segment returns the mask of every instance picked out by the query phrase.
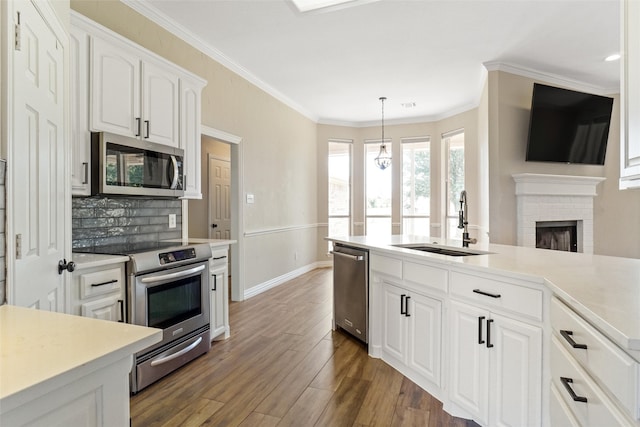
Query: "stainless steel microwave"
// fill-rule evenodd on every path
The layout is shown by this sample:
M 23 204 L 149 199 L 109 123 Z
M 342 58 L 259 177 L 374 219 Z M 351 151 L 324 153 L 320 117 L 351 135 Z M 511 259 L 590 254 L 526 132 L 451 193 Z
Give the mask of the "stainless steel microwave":
M 100 132 L 91 134 L 92 184 L 92 195 L 103 194 L 134 195 L 145 196 L 180 197 L 184 195 L 184 172 L 183 168 L 184 150 L 137 139 L 104 132 Z

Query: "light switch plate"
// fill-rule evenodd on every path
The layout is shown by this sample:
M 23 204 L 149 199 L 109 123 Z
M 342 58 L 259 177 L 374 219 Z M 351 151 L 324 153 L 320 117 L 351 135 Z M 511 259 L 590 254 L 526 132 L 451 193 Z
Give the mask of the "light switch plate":
M 247 193 L 246 196 L 246 203 L 249 204 L 253 204 L 254 202 L 254 194 L 250 193 Z
M 176 228 L 176 214 L 169 214 L 169 228 Z

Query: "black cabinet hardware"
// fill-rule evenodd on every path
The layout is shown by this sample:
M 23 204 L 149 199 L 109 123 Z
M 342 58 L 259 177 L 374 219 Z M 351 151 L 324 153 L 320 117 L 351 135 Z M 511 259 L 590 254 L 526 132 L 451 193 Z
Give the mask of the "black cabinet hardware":
M 219 257 L 214 257 L 211 259 L 215 260 L 218 260 L 227 258 L 227 256 L 221 256 Z
M 499 298 L 502 296 L 499 294 L 495 294 L 483 291 L 479 289 L 474 289 L 473 292 L 479 294 L 490 297 L 495 298 Z
M 137 137 L 141 135 L 141 117 L 140 119 L 139 117 L 135 119 L 137 124 L 137 133 L 134 135 Z
M 495 322 L 494 321 L 493 319 L 487 319 L 486 327 L 487 331 L 487 341 L 486 346 L 487 348 L 491 348 L 495 346 L 491 343 L 490 333 L 491 327 L 491 323 Z
M 117 321 L 119 322 L 124 322 L 124 302 L 122 299 L 118 299 L 118 303 L 120 308 L 120 320 Z
M 114 279 L 109 281 L 99 283 L 91 284 L 91 287 L 97 287 L 106 285 L 118 282 L 118 279 Z
M 150 138 L 149 137 L 149 120 L 145 120 L 146 131 L 146 135 L 143 137 L 146 139 Z
M 406 317 L 410 317 L 410 315 L 408 309 L 408 303 L 410 298 L 411 298 L 410 296 L 406 296 L 405 301 L 405 315 Z
M 587 398 L 582 396 L 578 396 L 574 391 L 570 385 L 572 382 L 573 384 L 573 379 L 571 378 L 564 377 L 560 377 L 560 379 L 565 388 L 573 400 L 577 402 L 582 402 L 587 403 Z
M 560 333 L 565 340 L 574 348 L 581 349 L 587 349 L 587 345 L 585 344 L 579 344 L 575 342 L 571 336 L 573 335 L 573 331 L 565 330 L 560 330 Z
M 59 275 L 61 275 L 63 271 L 73 272 L 74 271 L 76 266 L 75 262 L 71 261 L 67 263 L 66 259 L 64 259 L 59 261 L 58 266 L 58 271 Z
M 211 276 L 213 276 L 213 287 L 212 291 L 216 291 L 217 289 L 217 275 L 215 274 Z
M 401 295 L 400 308 L 400 314 L 405 315 L 406 315 L 405 302 L 406 295 L 404 294 Z
M 84 170 L 84 178 L 82 184 L 88 184 L 88 162 L 84 162 L 82 163 Z
M 478 344 L 484 344 L 485 342 L 482 337 L 482 327 L 485 316 L 479 316 L 478 319 Z

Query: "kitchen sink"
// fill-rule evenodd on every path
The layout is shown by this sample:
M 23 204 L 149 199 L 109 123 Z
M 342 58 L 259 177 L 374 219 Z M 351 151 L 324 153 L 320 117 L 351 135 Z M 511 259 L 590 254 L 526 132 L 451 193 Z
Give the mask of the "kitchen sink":
M 490 254 L 490 252 L 479 251 L 471 250 L 461 250 L 455 249 L 448 247 L 442 247 L 420 244 L 402 244 L 398 245 L 394 245 L 392 246 L 413 250 L 438 254 L 457 257 L 464 256 L 470 256 L 477 255 Z

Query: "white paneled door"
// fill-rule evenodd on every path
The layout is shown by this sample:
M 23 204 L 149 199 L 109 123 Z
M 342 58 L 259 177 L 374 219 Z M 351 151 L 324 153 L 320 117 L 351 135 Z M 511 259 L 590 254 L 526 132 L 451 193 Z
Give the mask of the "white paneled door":
M 19 43 L 13 46 L 12 59 L 12 91 L 9 95 L 12 99 L 11 136 L 9 140 L 9 163 L 11 182 L 9 213 L 12 217 L 13 226 L 10 246 L 15 259 L 9 297 L 12 304 L 54 311 L 65 311 L 64 283 L 66 275 L 59 275 L 57 269 L 59 260 L 64 258 L 69 231 L 66 227 L 65 209 L 71 204 L 65 182 L 66 159 L 65 132 L 64 48 L 63 35 L 58 37 L 54 28 L 58 28 L 50 22 L 53 17 L 39 11 L 31 1 L 18 0 L 13 2 L 13 21 L 19 24 Z M 38 2 L 39 8 L 45 3 Z
M 231 239 L 231 224 L 230 193 L 231 189 L 230 166 L 230 162 L 209 156 L 209 218 L 210 222 L 209 229 L 209 238 L 214 239 Z

